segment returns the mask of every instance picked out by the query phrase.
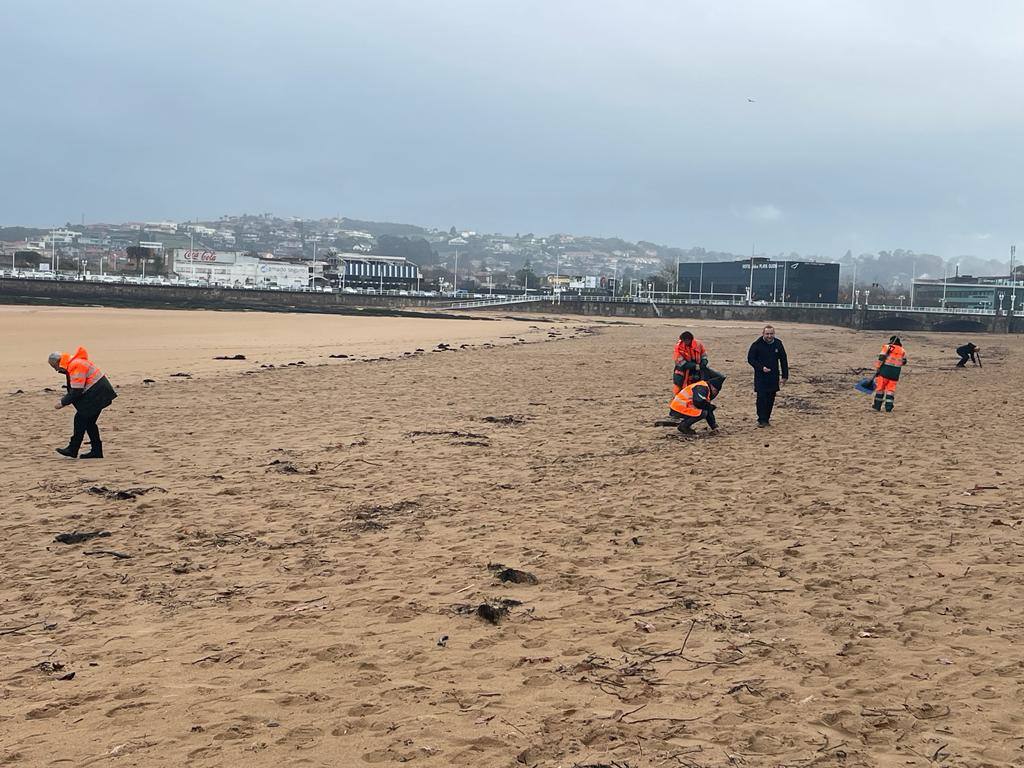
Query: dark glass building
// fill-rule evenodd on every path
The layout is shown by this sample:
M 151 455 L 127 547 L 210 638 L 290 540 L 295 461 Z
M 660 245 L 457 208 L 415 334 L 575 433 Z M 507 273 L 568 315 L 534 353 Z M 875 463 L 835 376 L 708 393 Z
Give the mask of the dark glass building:
M 679 263 L 678 292 L 707 297 L 725 298 L 724 294 L 746 298 L 749 288 L 751 301 L 818 303 L 838 303 L 840 267 L 838 263 L 787 261 L 773 261 L 762 257 L 740 261 L 717 262 Z
M 1024 282 L 1018 279 L 1015 284 L 1007 277 L 973 277 L 969 275 L 950 276 L 945 280 L 914 279 L 912 291 L 912 305 L 916 307 L 935 307 L 959 309 L 1008 310 L 1013 303 L 1013 310 L 1016 314 L 1024 310 Z
M 416 289 L 422 276 L 417 265 L 403 257 L 383 256 L 350 253 L 330 254 L 327 261 L 327 271 L 332 283 L 337 286 L 354 288 L 361 287 L 386 290 L 409 289 Z

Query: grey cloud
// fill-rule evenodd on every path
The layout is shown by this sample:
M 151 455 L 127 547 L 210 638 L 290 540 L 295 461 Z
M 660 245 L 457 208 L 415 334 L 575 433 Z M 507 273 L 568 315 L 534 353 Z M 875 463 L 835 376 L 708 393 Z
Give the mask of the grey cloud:
M 754 240 L 769 250 L 828 254 L 895 247 L 1002 257 L 1022 218 L 1017 176 L 1022 160 L 1024 49 L 1017 39 L 1024 17 L 1024 5 L 993 1 L 976 8 L 953 2 L 772 3 L 509 1 L 358 2 L 237 0 L 136 3 L 13 0 L 7 13 L 8 54 L 0 71 L 15 112 L 0 123 L 0 166 L 16 183 L 0 191 L 0 222 L 46 225 L 85 217 L 96 220 L 182 218 L 258 209 L 309 216 L 342 214 L 442 226 L 458 220 L 479 229 L 588 232 L 746 252 Z

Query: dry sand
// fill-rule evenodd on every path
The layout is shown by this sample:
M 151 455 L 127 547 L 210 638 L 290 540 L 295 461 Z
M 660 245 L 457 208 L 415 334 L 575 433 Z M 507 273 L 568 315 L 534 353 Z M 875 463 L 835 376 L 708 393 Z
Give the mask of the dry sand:
M 228 312 L 20 306 L 0 306 L 0 348 L 4 349 L 5 363 L 0 374 L 0 387 L 28 388 L 53 385 L 54 378 L 45 361 L 49 351 L 72 351 L 79 345 L 85 346 L 93 357 L 116 375 L 120 384 L 182 372 L 205 374 L 235 372 L 265 365 L 310 364 L 338 361 L 331 354 L 361 359 L 429 351 L 440 342 L 453 346 L 486 344 L 501 345 L 547 338 L 548 332 L 578 326 L 538 321 L 537 317 L 516 320 L 504 315 L 456 320 L 439 318 Z M 215 356 L 245 355 L 246 361 L 217 361 Z
M 0 765 L 271 766 L 616 766 L 1003 765 L 1024 763 L 1021 571 L 1021 339 L 983 338 L 985 369 L 952 370 L 954 336 L 906 335 L 910 363 L 891 415 L 875 413 L 851 387 L 886 335 L 780 324 L 794 367 L 771 430 L 756 430 L 745 350 L 759 330 L 752 324 L 691 324 L 729 380 L 719 401 L 720 435 L 687 439 L 650 425 L 667 409 L 671 347 L 681 327 L 664 321 L 612 326 L 588 319 L 596 333 L 568 332 L 552 342 L 431 354 L 408 359 L 138 383 L 97 353 L 122 395 L 102 419 L 109 459 L 71 462 L 51 451 L 66 438 L 70 416 L 37 390 L 3 398 L 4 577 L 0 591 Z M 179 365 L 198 369 L 211 351 L 245 351 L 246 338 L 225 336 Z M 533 573 L 538 584 L 502 584 L 488 567 L 497 562 Z M 481 602 L 519 600 L 496 626 L 472 613 Z M 112 535 L 74 546 L 53 542 L 57 533 L 100 529 Z M 146 489 L 134 499 L 107 498 L 91 488 Z

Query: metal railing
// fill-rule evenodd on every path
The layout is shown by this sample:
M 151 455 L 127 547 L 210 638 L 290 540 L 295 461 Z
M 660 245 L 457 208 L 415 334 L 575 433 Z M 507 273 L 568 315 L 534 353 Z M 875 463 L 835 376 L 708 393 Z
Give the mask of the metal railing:
M 951 314 L 993 316 L 997 313 L 992 309 L 948 307 L 944 308 L 940 307 L 915 307 L 891 305 L 867 305 L 867 309 L 873 311 L 885 311 L 925 313 Z
M 448 309 L 470 309 L 501 306 L 526 303 L 534 303 L 547 300 L 550 301 L 552 297 L 532 296 L 523 296 L 509 296 L 492 299 L 481 299 L 469 301 L 457 302 L 447 305 L 440 305 L 439 308 Z
M 842 303 L 749 301 L 738 295 L 733 299 L 653 298 L 646 294 L 618 296 L 555 294 L 500 294 L 487 297 L 451 302 L 451 294 L 433 294 L 429 292 L 401 289 L 388 289 L 384 290 L 364 289 L 354 293 L 337 289 L 326 291 L 308 288 L 195 283 L 151 278 L 112 276 L 85 276 L 68 273 L 58 275 L 21 270 L 13 274 L 9 271 L 0 270 L 0 279 L 23 280 L 27 282 L 48 281 L 101 283 L 111 285 L 140 285 L 159 288 L 193 288 L 246 291 L 272 291 L 282 293 L 332 293 L 344 296 L 371 296 L 411 298 L 438 298 L 438 308 L 453 309 L 470 309 L 526 303 L 549 302 L 556 305 L 569 303 L 634 304 L 652 305 L 656 311 L 662 306 L 695 306 L 821 309 L 854 311 L 866 309 L 873 312 L 920 313 L 990 317 L 997 315 L 997 310 L 988 308 L 945 307 Z

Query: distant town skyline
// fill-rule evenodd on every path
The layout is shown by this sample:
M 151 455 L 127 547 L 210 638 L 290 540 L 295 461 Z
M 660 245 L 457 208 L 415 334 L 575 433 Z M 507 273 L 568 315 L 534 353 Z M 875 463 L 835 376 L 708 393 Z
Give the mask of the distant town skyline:
M 963 255 L 1006 261 L 1010 245 L 1024 238 L 1021 191 L 1024 64 L 1024 6 L 1000 0 L 975 8 L 952 2 L 824 4 L 798 1 L 778 7 L 750 0 L 723 7 L 703 2 L 644 2 L 627 5 L 529 1 L 476 4 L 465 0 L 302 3 L 288 8 L 262 0 L 154 2 L 141 11 L 128 3 L 12 0 L 1 70 L 15 114 L 0 125 L 0 164 L 8 181 L 0 191 L 0 225 L 48 227 L 81 221 L 188 221 L 207 212 L 271 211 L 311 218 L 345 216 L 447 229 L 450 225 L 490 232 L 561 232 L 735 252 L 795 252 L 828 258 L 901 246 L 950 258 Z

